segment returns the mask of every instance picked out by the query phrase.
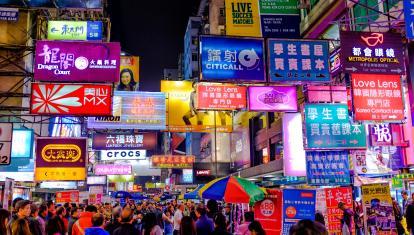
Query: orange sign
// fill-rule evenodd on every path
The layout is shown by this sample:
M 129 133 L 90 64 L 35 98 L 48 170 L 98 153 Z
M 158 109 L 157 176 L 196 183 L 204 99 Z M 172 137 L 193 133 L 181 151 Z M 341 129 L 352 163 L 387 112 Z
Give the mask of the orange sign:
M 60 191 L 56 192 L 56 203 L 67 203 L 65 202 L 72 203 L 79 203 L 79 191 L 77 190 L 73 190 L 69 191 Z
M 196 105 L 197 109 L 202 109 L 209 110 L 207 109 L 218 110 L 226 110 L 245 109 L 247 101 L 246 94 L 246 87 L 233 85 L 222 85 L 198 84 L 196 88 L 197 98 Z
M 157 168 L 178 168 L 183 169 L 188 168 L 192 168 L 195 161 L 195 156 L 189 155 L 154 155 L 151 157 L 152 161 L 152 167 Z

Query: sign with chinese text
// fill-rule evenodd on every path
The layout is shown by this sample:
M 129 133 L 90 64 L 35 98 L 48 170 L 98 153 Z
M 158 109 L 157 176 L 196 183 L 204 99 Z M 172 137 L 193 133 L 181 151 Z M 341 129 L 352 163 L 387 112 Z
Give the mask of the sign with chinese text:
M 87 179 L 87 185 L 105 185 L 107 184 L 107 180 L 106 176 L 88 176 Z
M 267 193 L 264 200 L 255 203 L 254 208 L 254 219 L 260 222 L 260 223 L 267 234 L 280 234 L 282 229 L 281 214 L 282 203 L 283 199 L 282 195 L 282 191 L 273 189 L 266 189 Z
M 112 99 L 112 85 L 84 84 L 72 84 L 38 83 L 32 83 L 31 102 L 31 108 L 30 113 L 35 114 L 71 115 L 81 115 L 85 116 L 104 115 L 111 115 Z
M 161 80 L 161 91 L 166 93 L 168 104 L 167 113 L 168 119 L 167 123 L 168 131 L 175 132 L 213 132 L 215 129 L 219 132 L 232 132 L 232 113 L 227 111 L 200 111 L 195 108 L 196 96 L 197 96 L 191 81 L 171 81 Z
M 259 4 L 257 0 L 225 0 L 226 18 L 226 35 L 237 36 L 261 37 L 260 25 L 259 8 Z
M 73 190 L 69 191 L 59 191 L 55 193 L 55 202 L 58 203 L 79 203 L 79 191 L 77 190 Z
M 393 205 L 390 193 L 389 183 L 385 183 L 381 184 L 370 184 L 361 186 L 362 196 L 362 201 L 364 220 L 364 227 L 370 229 L 370 234 L 396 234 L 396 227 L 395 218 L 393 210 Z
M 81 40 L 85 41 L 98 40 L 102 40 L 102 30 L 103 26 L 101 21 L 48 21 L 47 39 L 52 40 Z
M 391 125 L 387 123 L 383 124 L 375 124 L 369 125 L 370 135 L 370 142 L 371 146 L 391 146 L 393 141 L 392 140 L 392 132 Z
M 332 103 L 345 103 L 347 100 L 347 91 L 346 86 L 320 86 L 308 85 L 306 91 L 307 89 L 307 94 L 308 102 L 311 103 L 317 103 L 321 102 Z
M 138 91 L 139 89 L 139 70 L 140 72 L 139 63 L 139 57 L 137 56 L 121 56 L 120 67 L 119 83 L 116 84 L 116 90 L 121 91 Z
M 307 169 L 307 179 L 309 185 L 350 185 L 350 175 L 349 168 L 348 151 L 306 151 Z
M 362 32 L 340 31 L 341 49 L 340 56 L 344 71 L 350 73 L 396 74 L 401 75 L 405 74 L 405 66 L 404 62 L 402 38 L 400 34 L 388 32 L 384 33 L 368 32 Z
M 414 39 L 414 10 L 413 12 L 414 6 L 414 2 L 410 0 L 403 0 L 404 17 L 405 21 L 406 31 L 405 29 L 406 35 L 406 37 L 409 39 Z
M 110 164 L 96 164 L 94 170 L 95 175 L 131 175 L 132 173 L 132 166 L 130 165 Z
M 378 74 L 374 75 L 364 74 L 352 74 L 352 83 L 353 103 L 355 115 L 355 120 L 362 121 L 382 121 L 386 120 L 391 121 L 399 121 L 404 120 L 404 105 L 402 97 L 401 79 L 399 75 L 384 75 Z
M 40 81 L 67 82 L 118 82 L 120 58 L 120 44 L 115 42 L 105 43 L 79 42 L 71 41 L 36 41 L 34 73 L 34 79 Z
M 282 234 L 289 234 L 290 228 L 294 225 L 300 220 L 305 219 L 314 220 L 315 218 L 316 191 L 314 190 L 289 189 L 283 189 L 283 229 Z
M 201 80 L 207 80 L 218 81 L 222 80 L 243 81 L 266 81 L 265 73 L 264 46 L 264 40 L 259 38 L 239 38 L 210 36 L 201 36 L 200 38 Z
M 297 96 L 296 87 L 292 86 L 248 86 L 249 100 L 249 110 L 254 111 L 292 111 L 296 112 L 298 108 L 297 103 Z
M 347 105 L 343 104 L 305 104 L 305 111 L 306 132 L 307 142 L 307 148 L 326 149 L 345 149 L 366 148 L 366 131 L 364 125 L 356 124 L 351 124 L 349 118 Z
M 192 168 L 194 163 L 195 163 L 195 156 L 189 155 L 153 155 L 151 158 L 152 167 L 155 168 L 173 168 L 179 169 Z
M 91 193 L 89 194 L 88 203 L 93 204 L 101 203 L 102 201 L 102 193 Z
M 11 161 L 12 145 L 13 128 L 13 124 L 11 123 L 0 123 L 0 165 L 9 165 Z
M 268 42 L 268 55 L 269 75 L 270 81 L 297 82 L 301 81 L 312 82 L 325 82 L 330 81 L 329 60 L 329 46 L 327 41 L 291 40 L 269 39 Z
M 197 109 L 208 110 L 208 109 L 217 110 L 226 110 L 245 109 L 247 105 L 246 104 L 247 102 L 246 87 L 242 86 L 230 85 L 216 85 L 198 84 L 196 87 L 196 92 L 197 96 L 196 105 Z
M 85 165 L 86 167 L 87 139 L 85 138 L 66 138 L 46 137 L 36 138 L 36 157 L 35 180 L 38 181 L 56 181 L 60 180 L 64 181 L 71 180 L 85 180 L 86 176 L 86 172 Z
M 109 149 L 113 150 L 122 149 L 122 150 L 129 149 L 141 149 L 152 150 L 156 148 L 157 144 L 157 137 L 156 133 L 149 132 L 145 133 L 123 134 L 99 134 L 97 133 L 93 135 L 92 142 L 92 149 L 97 150 L 104 150 Z
M 325 188 L 325 193 L 327 212 L 327 218 L 326 223 L 329 234 L 341 234 L 342 230 L 341 225 L 341 221 L 337 218 L 341 218 L 343 215 L 343 211 L 338 208 L 339 201 L 343 203 L 349 208 L 353 208 L 352 191 L 351 187 L 339 187 L 337 188 Z
M 101 150 L 100 153 L 100 159 L 103 161 L 107 161 L 126 160 L 144 160 L 146 157 L 146 150 Z
M 392 172 L 404 167 L 403 156 L 401 151 L 401 147 L 391 146 L 377 146 L 375 147 L 370 147 L 365 150 L 355 150 L 350 152 L 351 156 L 353 160 L 355 174 L 372 174 L 376 175 L 393 173 Z
M 0 7 L 0 21 L 14 21 L 14 22 L 18 21 L 19 16 L 19 12 L 18 8 L 8 8 Z

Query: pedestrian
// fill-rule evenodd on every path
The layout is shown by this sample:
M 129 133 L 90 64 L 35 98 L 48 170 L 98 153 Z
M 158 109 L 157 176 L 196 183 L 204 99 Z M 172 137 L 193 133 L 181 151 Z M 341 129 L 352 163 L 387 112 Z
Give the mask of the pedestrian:
M 73 224 L 78 220 L 79 216 L 78 208 L 76 207 L 72 207 L 71 211 L 70 212 L 70 217 L 68 223 L 68 235 L 72 235 L 72 232 Z
M 18 219 L 14 221 L 11 227 L 11 235 L 32 235 L 32 233 L 30 231 L 28 220 L 24 218 L 18 218 Z
M 179 208 L 176 210 L 173 218 L 174 222 L 174 230 L 173 234 L 175 235 L 179 235 L 180 233 L 181 220 L 183 217 L 183 213 L 185 208 L 184 204 L 179 204 L 177 207 Z
M 14 214 L 8 224 L 9 232 L 10 234 L 12 231 L 12 225 L 16 220 L 21 219 L 27 220 L 28 225 L 29 223 L 28 218 L 30 215 L 31 211 L 30 206 L 31 202 L 27 200 L 19 200 L 15 205 L 15 216 Z
M 197 218 L 196 225 L 197 235 L 209 235 L 214 229 L 214 223 L 211 219 L 207 217 L 207 211 L 205 207 L 201 205 L 199 205 L 196 209 L 195 213 Z
M 11 214 L 8 210 L 4 209 L 0 209 L 0 234 L 5 235 L 9 232 L 6 231 L 8 231 L 7 226 L 9 222 L 11 215 Z
M 403 198 L 402 203 L 402 213 L 405 214 L 407 207 L 410 203 L 410 201 L 408 197 L 408 192 L 404 190 L 401 192 L 402 200 Z
M 164 232 L 165 235 L 173 235 L 173 215 L 172 217 L 173 211 L 172 206 L 168 206 L 163 214 Z
M 250 235 L 250 232 L 248 228 L 250 224 L 254 219 L 254 213 L 250 211 L 246 211 L 244 214 L 244 222 L 240 225 L 239 225 L 235 234 L 238 235 Z
M 414 204 L 412 200 L 407 206 L 406 209 L 405 218 L 406 216 L 407 228 L 408 232 L 414 234 Z
M 232 235 L 226 229 L 226 220 L 225 216 L 221 213 L 216 213 L 216 214 L 213 219 L 215 228 L 214 231 L 210 234 L 215 235 Z
M 143 226 L 142 235 L 163 235 L 163 232 L 161 228 L 157 223 L 157 219 L 156 214 L 151 212 L 152 213 L 146 213 L 148 214 L 144 215 L 143 222 L 144 225 Z
M 196 227 L 193 219 L 189 215 L 187 216 L 183 216 L 181 220 L 180 235 L 194 235 L 198 234 L 196 231 Z
M 47 221 L 46 228 L 46 234 L 49 235 L 65 235 L 66 233 L 63 222 L 59 216 L 55 215 Z
M 65 232 L 68 231 L 68 221 L 66 217 L 66 211 L 65 207 L 58 207 L 56 210 L 56 217 L 57 215 L 60 219 L 64 226 Z
M 85 209 L 85 212 L 82 212 L 80 215 L 79 219 L 73 224 L 72 231 L 72 235 L 84 235 L 85 233 L 85 229 L 91 227 L 92 227 L 92 218 L 95 213 L 97 213 L 97 209 L 96 207 L 92 205 L 88 205 Z
M 317 211 L 315 215 L 315 220 L 314 222 L 315 226 L 320 233 L 324 235 L 328 235 L 329 234 L 326 228 L 325 223 L 325 219 L 323 214 L 319 211 Z
M 121 221 L 118 227 L 114 230 L 113 235 L 120 235 L 135 234 L 139 234 L 140 231 L 132 224 L 133 220 L 133 211 L 128 207 L 127 207 L 123 209 L 121 215 Z
M 395 199 L 396 198 L 392 198 L 393 208 L 393 210 L 395 218 L 396 226 L 398 235 L 402 235 L 405 234 L 405 230 L 401 222 L 403 220 L 403 216 L 401 210 L 401 209 L 398 203 Z
M 289 235 L 322 235 L 315 225 L 315 223 L 311 220 L 307 220 L 301 220 L 296 224 L 290 228 Z
M 31 211 L 30 215 L 28 218 L 30 231 L 31 231 L 33 235 L 42 235 L 42 227 L 38 219 L 37 220 L 39 210 L 38 206 L 36 204 L 32 204 L 30 205 Z
M 92 227 L 88 228 L 85 229 L 85 235 L 109 235 L 109 233 L 108 232 L 104 230 L 104 215 L 99 213 L 95 213 L 92 217 Z
M 52 218 L 55 214 L 56 210 L 55 212 L 55 205 L 53 201 L 52 200 L 48 200 L 46 205 L 47 205 L 48 210 L 46 218 L 46 222 L 47 221 Z
M 218 212 L 218 205 L 216 200 L 212 199 L 207 202 L 207 216 L 212 219 L 214 218 L 214 217 Z
M 342 235 L 347 235 L 351 234 L 351 225 L 352 219 L 354 215 L 353 211 L 349 208 L 348 208 L 346 204 L 342 202 L 339 202 L 337 207 L 343 211 L 343 215 L 342 218 L 339 218 L 341 222 L 341 225 Z
M 43 203 L 39 206 L 39 210 L 37 219 L 39 222 L 41 226 L 41 229 L 42 235 L 46 235 L 46 223 L 47 209 L 47 205 L 44 203 Z
M 255 220 L 251 222 L 248 228 L 250 232 L 251 235 L 264 235 L 266 234 L 260 223 L 261 222 L 259 222 Z

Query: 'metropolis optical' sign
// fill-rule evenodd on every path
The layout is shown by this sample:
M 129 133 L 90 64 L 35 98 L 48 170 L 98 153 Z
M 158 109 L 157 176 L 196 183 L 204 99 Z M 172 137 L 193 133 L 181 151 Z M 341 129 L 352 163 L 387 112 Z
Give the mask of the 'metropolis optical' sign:
M 101 150 L 112 149 L 110 150 L 121 149 L 123 150 L 128 149 L 142 149 L 151 150 L 156 148 L 157 142 L 157 137 L 156 133 L 151 133 L 146 133 L 124 134 L 93 134 L 92 148 L 96 150 Z
M 127 160 L 144 160 L 146 157 L 146 150 L 102 150 L 100 153 L 101 160 L 104 161 Z

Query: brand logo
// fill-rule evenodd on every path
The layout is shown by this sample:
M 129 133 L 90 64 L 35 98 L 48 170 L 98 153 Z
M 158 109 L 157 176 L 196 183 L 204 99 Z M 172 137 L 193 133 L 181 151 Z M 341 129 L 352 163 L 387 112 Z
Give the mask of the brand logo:
M 381 33 L 371 33 L 371 36 L 366 36 L 368 37 L 361 36 L 361 38 L 367 45 L 372 47 L 378 45 L 378 44 L 382 44 L 384 40 L 383 34 Z
M 146 150 L 126 150 L 112 151 L 102 150 L 101 153 L 101 160 L 113 160 L 132 159 L 137 159 L 137 160 L 141 159 L 145 159 L 146 155 Z
M 391 142 L 392 138 L 391 132 L 389 126 L 390 125 L 384 124 L 378 124 L 373 127 L 374 133 L 373 133 L 376 137 L 376 141 L 379 142 Z
M 84 160 L 80 160 L 81 156 L 81 150 L 79 146 L 72 144 L 48 144 L 42 149 L 41 154 L 42 157 L 44 161 L 49 162 L 75 162 L 79 161 L 81 162 Z
M 88 68 L 89 62 L 87 58 L 82 56 L 77 58 L 76 57 L 75 63 L 75 67 L 80 70 L 84 70 L 84 69 Z
M 211 170 L 196 170 L 196 176 L 210 176 L 211 174 Z
M 276 106 L 280 104 L 284 104 L 289 103 L 289 96 L 282 92 L 280 92 L 274 89 L 271 90 L 260 94 L 259 93 L 258 99 L 260 102 L 266 105 L 272 106 L 272 107 Z
M 238 57 L 240 64 L 247 68 L 247 69 L 252 70 L 256 68 L 259 64 L 260 60 L 259 56 L 257 54 L 254 49 L 248 50 L 250 49 L 244 49 L 246 50 L 242 50 L 239 54 Z

